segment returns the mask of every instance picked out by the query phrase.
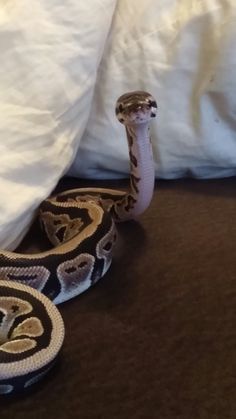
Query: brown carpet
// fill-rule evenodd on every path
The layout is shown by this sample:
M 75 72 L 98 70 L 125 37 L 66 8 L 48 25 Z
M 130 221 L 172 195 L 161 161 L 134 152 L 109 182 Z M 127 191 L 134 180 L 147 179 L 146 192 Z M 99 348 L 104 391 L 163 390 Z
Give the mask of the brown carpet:
M 14 398 L 0 400 L 0 419 L 46 418 L 115 419 L 141 418 L 146 419 L 225 419 L 236 419 L 236 262 L 235 258 L 236 242 L 236 179 L 202 181 L 192 180 L 159 181 L 151 207 L 140 219 L 139 223 L 131 222 L 119 226 L 120 236 L 111 270 L 93 289 L 59 307 L 65 322 L 66 338 L 60 361 L 50 375 L 27 394 Z M 38 240 L 34 227 L 22 246 L 26 249 Z M 60 187 L 81 186 L 84 182 L 65 180 Z M 114 182 L 106 182 L 110 187 Z

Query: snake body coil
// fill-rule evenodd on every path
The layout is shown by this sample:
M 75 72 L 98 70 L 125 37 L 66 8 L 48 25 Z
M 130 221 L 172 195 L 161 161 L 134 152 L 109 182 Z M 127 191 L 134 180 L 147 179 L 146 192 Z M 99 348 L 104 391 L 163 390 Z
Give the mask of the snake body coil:
M 87 289 L 101 278 L 109 268 L 112 258 L 112 251 L 116 238 L 115 222 L 124 221 L 134 218 L 145 210 L 151 201 L 154 187 L 154 170 L 151 145 L 149 134 L 149 120 L 156 116 L 157 105 L 152 96 L 145 92 L 133 92 L 121 96 L 117 102 L 116 113 L 119 120 L 126 128 L 130 160 L 130 188 L 128 193 L 110 189 L 90 188 L 76 189 L 64 192 L 48 199 L 43 202 L 39 210 L 39 214 L 42 227 L 54 247 L 42 253 L 24 255 L 6 251 L 0 251 L 0 291 L 0 393 L 9 393 L 19 387 L 21 382 L 22 386 L 29 385 L 38 379 L 54 360 L 50 351 L 50 360 L 44 364 L 45 351 L 40 349 L 40 345 L 36 339 L 33 347 L 28 348 L 16 343 L 21 339 L 10 326 L 6 327 L 9 322 L 9 312 L 5 309 L 9 298 L 16 299 L 21 291 L 16 286 L 28 285 L 20 298 L 27 306 L 29 300 L 37 297 L 30 297 L 30 286 L 44 294 L 43 303 L 46 310 L 45 316 L 51 312 L 56 313 L 57 309 L 49 299 L 58 304 L 76 296 Z M 56 327 L 52 322 L 50 327 L 45 326 L 41 329 L 46 331 L 49 337 L 46 347 L 50 348 Z M 20 322 L 17 330 L 32 317 L 32 310 L 19 315 Z M 37 333 L 38 321 L 34 321 L 31 325 L 33 333 Z M 34 364 L 34 368 L 30 369 L 31 362 L 34 352 L 37 360 Z M 16 375 L 22 378 L 16 382 L 15 372 L 18 367 Z M 30 337 L 24 336 L 25 341 Z M 59 344 L 55 356 L 60 348 Z M 15 281 L 22 284 L 17 285 Z M 62 330 L 59 335 L 63 335 Z
M 62 345 L 64 337 L 64 324 L 59 312 L 54 304 L 40 292 L 22 284 L 10 283 L 7 281 L 0 281 L 0 394 L 8 394 L 22 389 L 26 389 L 43 377 L 52 367 Z

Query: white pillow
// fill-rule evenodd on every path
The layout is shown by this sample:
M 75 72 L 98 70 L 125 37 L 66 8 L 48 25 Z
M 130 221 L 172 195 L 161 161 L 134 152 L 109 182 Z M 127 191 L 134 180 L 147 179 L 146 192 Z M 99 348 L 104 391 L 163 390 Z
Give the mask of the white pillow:
M 1 58 L 0 75 L 0 191 L 1 195 L 0 206 L 0 247 L 12 249 L 16 246 L 29 226 L 37 206 L 49 194 L 72 161 L 77 150 L 88 119 L 98 64 L 102 56 L 104 45 L 110 26 L 116 1 L 106 0 L 91 0 L 87 2 L 75 0 L 62 1 L 58 0 L 23 0 L 0 2 L 0 54 Z
M 149 91 L 155 96 L 159 105 L 159 114 L 156 122 L 152 123 L 152 133 L 157 177 L 174 178 L 188 175 L 203 178 L 236 175 L 236 91 L 235 87 L 236 61 L 236 4 L 235 0 L 222 1 L 178 0 L 157 1 L 153 0 L 123 0 L 117 4 L 110 33 L 99 69 L 90 116 L 76 159 L 70 171 L 73 175 L 89 177 L 108 177 L 127 176 L 129 169 L 128 155 L 123 127 L 115 120 L 114 106 L 117 96 L 129 90 L 143 89 Z
M 157 177 L 172 178 L 188 175 L 200 177 L 215 177 L 236 175 L 235 111 L 236 107 L 235 82 L 235 34 L 236 2 L 232 0 L 226 2 L 194 0 L 168 0 L 161 2 L 154 0 L 92 0 L 88 1 L 68 0 L 64 2 L 57 0 L 21 0 L 17 2 L 7 1 L 0 4 L 0 51 L 1 55 L 0 78 L 0 194 L 0 247 L 13 249 L 28 229 L 38 205 L 52 190 L 60 178 L 74 162 L 68 173 L 76 176 L 108 178 L 128 176 L 129 164 L 124 129 L 116 120 L 114 113 L 115 102 L 118 96 L 129 90 L 144 89 L 156 96 L 159 106 L 159 117 L 152 125 L 152 133 Z

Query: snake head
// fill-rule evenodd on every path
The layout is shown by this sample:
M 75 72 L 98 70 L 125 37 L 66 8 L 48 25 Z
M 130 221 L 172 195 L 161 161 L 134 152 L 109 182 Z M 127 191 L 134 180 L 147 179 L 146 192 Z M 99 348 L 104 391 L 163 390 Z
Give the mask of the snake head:
M 125 125 L 134 124 L 140 124 L 145 123 L 149 121 L 156 116 L 157 110 L 157 104 L 155 100 L 152 95 L 146 92 L 142 91 L 135 91 L 133 92 L 127 93 L 121 96 L 118 100 L 116 106 L 116 115 L 119 121 Z

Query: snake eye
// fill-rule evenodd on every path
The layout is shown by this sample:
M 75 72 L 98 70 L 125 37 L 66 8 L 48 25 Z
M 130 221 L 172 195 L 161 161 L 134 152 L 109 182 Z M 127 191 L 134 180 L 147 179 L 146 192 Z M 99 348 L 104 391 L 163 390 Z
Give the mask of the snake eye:
M 157 108 L 157 104 L 156 101 L 152 100 L 149 100 L 149 104 L 150 108 L 153 107 L 153 108 Z

